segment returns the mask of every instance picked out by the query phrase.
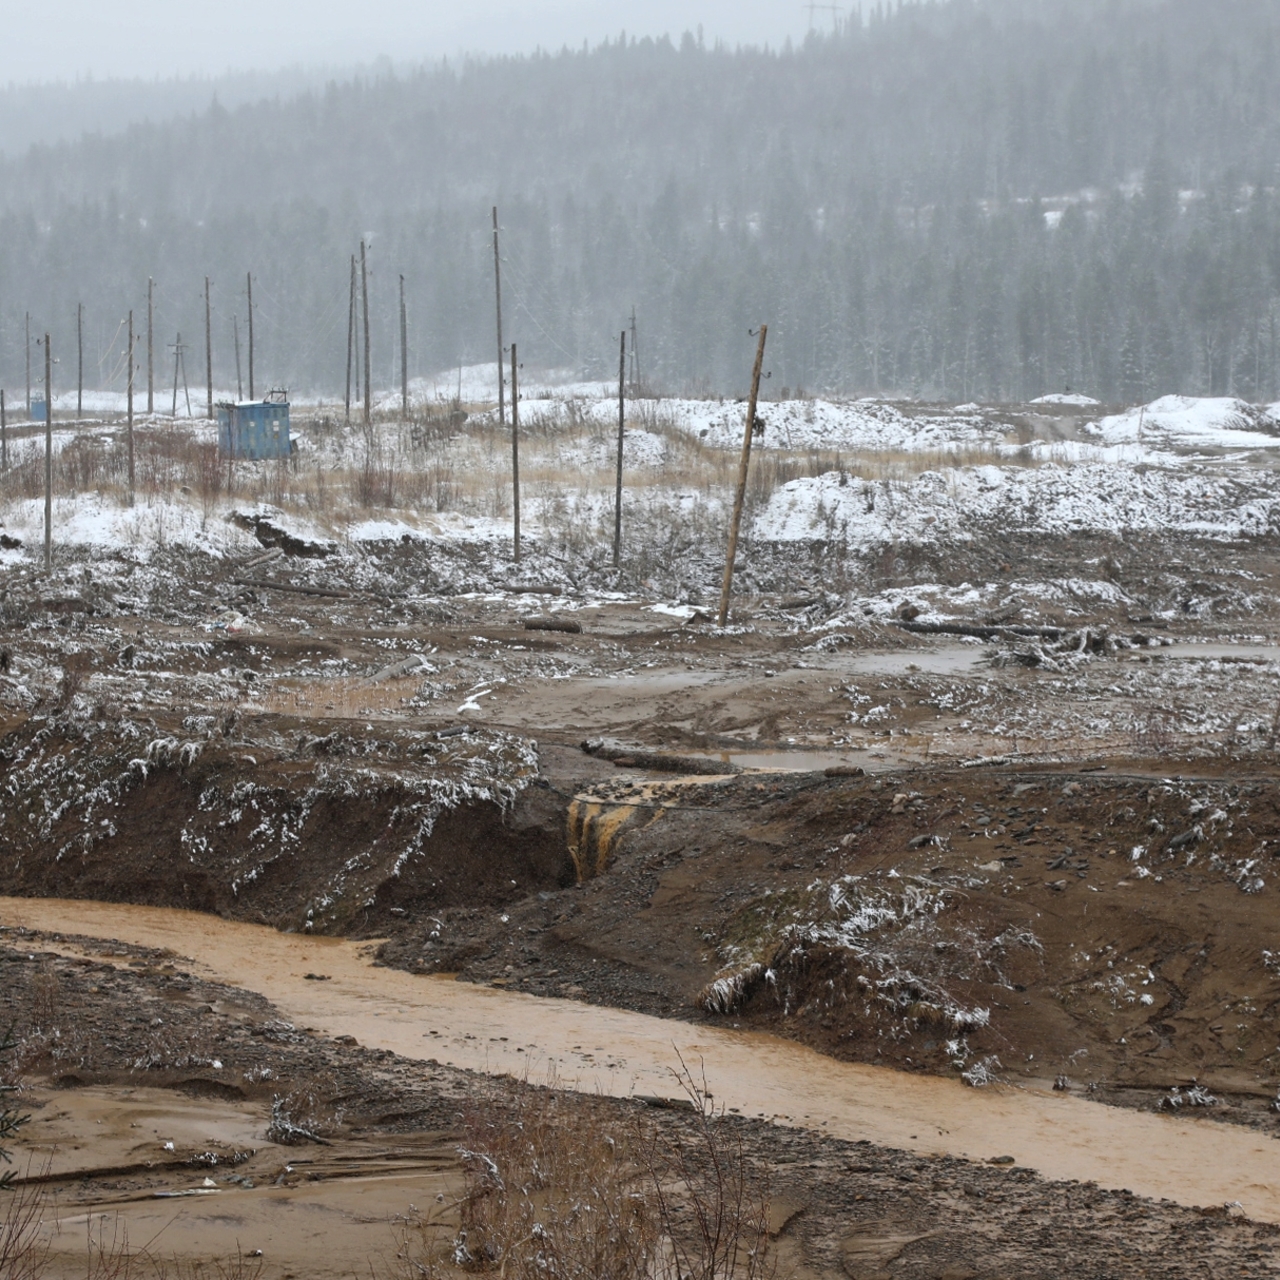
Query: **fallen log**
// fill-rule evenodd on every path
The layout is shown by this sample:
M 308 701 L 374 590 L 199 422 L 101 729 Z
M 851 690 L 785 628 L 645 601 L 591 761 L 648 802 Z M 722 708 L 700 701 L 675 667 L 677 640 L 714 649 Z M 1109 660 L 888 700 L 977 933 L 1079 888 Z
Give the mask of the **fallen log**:
M 503 589 L 512 594 L 528 594 L 558 596 L 562 595 L 562 588 L 557 585 L 525 585 L 505 584 Z
M 347 590 L 296 585 L 269 581 L 235 577 L 231 580 L 236 584 L 247 587 L 320 597 L 346 599 L 353 598 L 354 593 Z
M 581 624 L 572 620 L 548 619 L 527 619 L 524 623 L 524 630 L 536 631 L 558 632 L 572 634 L 580 634 L 582 630 Z
M 584 752 L 622 767 L 648 769 L 663 772 L 708 776 L 736 775 L 743 772 L 742 767 L 732 763 L 699 756 L 688 756 L 628 747 L 621 744 L 602 740 L 589 740 L 580 744 Z
M 894 626 L 911 633 L 937 635 L 941 634 L 966 636 L 986 640 L 1013 637 L 1058 640 L 1065 634 L 1064 629 L 1057 627 L 1035 627 L 1024 625 L 986 625 L 955 622 L 918 622 L 901 619 L 893 622 Z

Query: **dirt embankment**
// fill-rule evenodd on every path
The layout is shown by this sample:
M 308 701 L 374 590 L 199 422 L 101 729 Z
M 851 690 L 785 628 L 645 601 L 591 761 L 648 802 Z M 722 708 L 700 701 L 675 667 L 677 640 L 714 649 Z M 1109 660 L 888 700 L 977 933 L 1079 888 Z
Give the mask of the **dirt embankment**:
M 1031 1076 L 1114 1100 L 1186 1105 L 1193 1082 L 1219 1095 L 1218 1112 L 1270 1125 L 1280 1068 L 1280 968 L 1272 906 L 1280 838 L 1280 806 L 1273 780 L 1169 779 L 1062 773 L 1014 774 L 999 767 L 860 779 L 753 775 L 704 783 L 613 783 L 578 799 L 578 860 L 590 877 L 576 889 L 515 904 L 502 912 L 450 911 L 427 927 L 411 921 L 382 948 L 387 962 L 424 971 L 460 969 L 465 977 L 688 1017 L 704 1016 L 793 1036 L 836 1056 L 983 1079 Z
M 545 747 L 493 730 L 431 732 L 381 725 L 376 732 L 263 715 L 237 724 L 208 715 L 170 726 L 51 718 L 29 721 L 5 736 L 0 868 L 11 892 L 186 907 L 286 928 L 389 937 L 380 954 L 387 964 L 686 1018 L 704 1017 L 775 1031 L 841 1057 L 969 1078 L 1030 1077 L 1117 1101 L 1183 1107 L 1215 1099 L 1214 1113 L 1270 1126 L 1280 1072 L 1280 961 L 1271 912 L 1280 811 L 1272 778 L 1157 778 L 1111 772 L 1013 772 L 1001 766 L 846 779 L 798 774 L 647 778 L 563 748 Z
M 10 892 L 186 907 L 283 927 L 335 933 L 387 928 L 412 915 L 458 904 L 488 907 L 572 883 L 574 875 L 563 837 L 563 802 L 536 780 L 536 751 L 524 740 L 493 732 L 445 734 L 390 729 L 361 736 L 314 721 L 302 725 L 267 716 L 251 719 L 208 714 L 165 725 L 151 721 L 32 718 L 0 739 L 4 800 L 0 808 L 0 875 Z

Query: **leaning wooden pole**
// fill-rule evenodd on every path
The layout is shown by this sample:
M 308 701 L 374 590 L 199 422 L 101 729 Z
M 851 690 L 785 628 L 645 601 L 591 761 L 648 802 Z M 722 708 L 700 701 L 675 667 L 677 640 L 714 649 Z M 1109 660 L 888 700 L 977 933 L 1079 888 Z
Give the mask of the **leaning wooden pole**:
M 624 437 L 625 409 L 626 347 L 626 331 L 622 330 L 620 341 L 620 354 L 618 396 L 618 426 L 615 505 L 615 521 L 612 564 L 616 568 L 620 565 L 620 556 L 622 513 Z
M 500 280 L 498 209 L 494 206 L 492 210 L 492 226 L 495 284 L 497 342 L 498 360 L 497 365 L 499 426 L 505 423 L 504 401 L 503 355 L 502 318 Z
M 45 491 L 44 514 L 44 570 L 47 575 L 51 575 L 52 565 L 52 503 L 53 469 L 51 369 L 52 364 L 49 334 L 44 335 L 45 359 Z
M 513 514 L 513 559 L 518 564 L 521 559 L 520 524 L 519 444 L 518 435 L 518 402 L 517 345 L 513 342 L 511 346 L 511 428 L 512 450 Z
M 753 369 L 748 409 L 745 425 L 738 480 L 733 507 L 718 616 L 718 625 L 723 628 L 727 623 L 733 572 L 747 482 L 751 447 L 767 331 L 767 325 L 761 324 Z

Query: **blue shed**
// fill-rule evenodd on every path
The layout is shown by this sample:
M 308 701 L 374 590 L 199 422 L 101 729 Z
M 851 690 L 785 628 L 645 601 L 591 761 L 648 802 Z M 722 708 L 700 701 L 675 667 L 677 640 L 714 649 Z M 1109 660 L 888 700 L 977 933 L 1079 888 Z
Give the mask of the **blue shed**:
M 289 406 L 285 393 L 272 393 L 262 401 L 220 404 L 217 409 L 220 451 L 235 457 L 256 460 L 288 457 L 292 451 L 289 420 Z

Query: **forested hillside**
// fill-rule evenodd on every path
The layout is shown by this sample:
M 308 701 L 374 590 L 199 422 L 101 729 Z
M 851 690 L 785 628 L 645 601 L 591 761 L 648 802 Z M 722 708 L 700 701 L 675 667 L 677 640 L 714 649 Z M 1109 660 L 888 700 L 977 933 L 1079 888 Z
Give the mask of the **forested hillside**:
M 617 334 L 636 307 L 645 379 L 660 389 L 738 390 L 750 367 L 749 326 L 769 321 L 773 386 L 958 399 L 1021 399 L 1068 386 L 1113 402 L 1178 391 L 1280 398 L 1280 7 L 1268 0 L 943 0 L 862 11 L 837 32 L 774 51 L 717 48 L 693 35 L 458 64 L 332 83 L 325 88 L 33 149 L 0 163 L 0 378 L 12 389 L 22 380 L 24 315 L 53 332 L 65 386 L 77 303 L 85 303 L 88 381 L 122 381 L 123 314 L 144 308 L 147 276 L 157 279 L 157 341 L 203 340 L 203 277 L 213 278 L 215 367 L 220 386 L 233 385 L 232 314 L 245 329 L 245 272 L 253 271 L 260 380 L 314 392 L 339 388 L 345 369 L 349 255 L 369 240 L 375 382 L 392 384 L 399 275 L 407 281 L 412 373 L 493 359 L 490 206 L 501 207 L 508 334 L 532 363 L 602 374 L 616 359 Z M 203 354 L 187 363 L 198 382 Z

